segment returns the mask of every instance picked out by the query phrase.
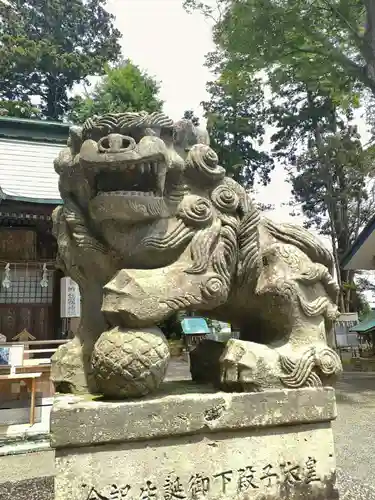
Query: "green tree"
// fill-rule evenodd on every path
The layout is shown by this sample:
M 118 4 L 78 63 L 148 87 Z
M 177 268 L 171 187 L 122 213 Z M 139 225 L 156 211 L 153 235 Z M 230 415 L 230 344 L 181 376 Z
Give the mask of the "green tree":
M 362 102 L 369 103 L 365 90 L 375 96 L 375 3 L 370 1 L 344 0 L 337 2 L 330 0 L 286 0 L 282 2 L 274 0 L 217 0 L 215 9 L 203 1 L 185 0 L 186 9 L 197 9 L 214 21 L 214 39 L 217 49 L 207 57 L 207 65 L 221 75 L 235 75 L 239 87 L 261 73 L 272 94 L 271 105 L 262 104 L 269 125 L 277 128 L 273 138 L 273 157 L 284 161 L 289 171 L 289 179 L 292 184 L 294 200 L 307 218 L 306 226 L 330 237 L 335 259 L 337 275 L 340 286 L 340 306 L 343 311 L 360 308 L 360 288 L 355 284 L 354 273 L 344 271 L 340 264 L 341 259 L 375 209 L 374 188 L 367 178 L 372 168 L 373 152 L 364 150 L 352 121 L 353 108 Z M 224 131 L 229 130 L 229 125 L 223 124 Z
M 159 88 L 159 83 L 145 72 L 128 60 L 122 62 L 113 68 L 107 67 L 105 76 L 102 79 L 95 87 L 91 93 L 87 93 L 86 97 L 78 96 L 71 99 L 68 116 L 70 120 L 76 123 L 82 123 L 90 116 L 111 112 L 138 111 L 143 110 L 151 112 L 161 110 L 163 103 L 158 96 Z
M 23 101 L 29 103 L 31 96 L 39 96 L 41 100 L 41 108 L 43 116 L 49 119 L 61 119 L 68 107 L 67 93 L 75 83 L 84 81 L 90 75 L 102 74 L 104 66 L 108 61 L 116 61 L 120 54 L 119 38 L 121 34 L 114 26 L 114 17 L 104 9 L 105 0 L 8 0 L 7 4 L 0 1 L 0 99 L 14 101 Z
M 205 2 L 194 0 L 185 0 L 184 5 L 187 10 L 198 9 L 205 15 L 214 19 L 214 38 L 217 48 L 207 62 L 212 66 L 223 65 L 230 66 L 233 71 L 246 71 L 252 73 L 264 69 L 268 74 L 281 67 L 292 71 L 297 78 L 306 81 L 308 77 L 333 97 L 337 98 L 351 94 L 357 82 L 375 94 L 375 3 L 370 0 L 286 0 L 282 2 L 275 0 L 218 0 L 216 9 Z
M 288 170 L 295 202 L 307 218 L 305 226 L 329 237 L 331 242 L 336 266 L 336 273 L 340 289 L 340 308 L 344 313 L 355 309 L 359 303 L 358 291 L 355 281 L 355 272 L 342 269 L 341 260 L 350 248 L 362 228 L 372 215 L 375 209 L 375 189 L 368 179 L 372 166 L 372 159 L 362 146 L 356 127 L 352 125 L 351 114 L 347 111 L 345 115 L 327 95 L 314 94 L 306 89 L 301 84 L 294 87 L 290 85 L 286 90 L 282 102 L 278 94 L 278 104 L 272 107 L 273 123 L 277 123 L 278 131 L 272 137 L 275 153 L 289 164 L 294 164 Z
M 200 124 L 200 121 L 198 117 L 194 115 L 194 114 L 193 110 L 186 110 L 183 115 L 183 119 L 191 120 L 194 126 L 195 125 L 197 128 Z
M 35 106 L 28 102 L 13 100 L 0 100 L 0 116 L 5 116 L 30 119 L 33 118 L 41 118 L 41 111 L 39 107 Z
M 264 184 L 268 183 L 270 179 L 269 175 L 274 165 L 272 160 L 268 154 L 260 149 L 265 131 L 264 126 L 266 119 L 263 90 L 260 81 L 245 75 L 241 75 L 241 79 L 237 81 L 237 75 L 229 73 L 222 75 L 215 81 L 208 83 L 207 87 L 210 97 L 208 101 L 202 103 L 207 121 L 207 129 L 210 135 L 212 147 L 219 156 L 219 160 L 229 175 L 246 187 L 252 186 L 257 178 Z

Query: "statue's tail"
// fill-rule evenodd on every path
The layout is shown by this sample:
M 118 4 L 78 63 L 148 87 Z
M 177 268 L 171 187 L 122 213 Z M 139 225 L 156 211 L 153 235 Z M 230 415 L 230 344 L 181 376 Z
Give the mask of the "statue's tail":
M 309 231 L 300 226 L 292 224 L 278 224 L 268 219 L 262 219 L 262 223 L 269 233 L 278 240 L 295 246 L 305 253 L 313 262 L 324 265 L 332 276 L 334 272 L 334 262 L 332 254 L 321 242 L 318 238 L 314 237 Z

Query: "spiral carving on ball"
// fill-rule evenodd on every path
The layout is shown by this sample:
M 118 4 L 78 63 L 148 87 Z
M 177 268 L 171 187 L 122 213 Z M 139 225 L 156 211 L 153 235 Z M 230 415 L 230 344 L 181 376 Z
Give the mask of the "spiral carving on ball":
M 324 348 L 319 351 L 316 356 L 317 362 L 318 367 L 319 367 L 323 374 L 328 376 L 336 374 L 341 371 L 341 362 L 339 357 L 336 352 L 328 348 Z
M 221 297 L 225 288 L 225 284 L 223 278 L 219 276 L 210 277 L 202 288 L 202 296 L 205 300 L 210 301 L 216 300 Z
M 219 185 L 211 194 L 211 199 L 214 205 L 220 210 L 224 212 L 230 213 L 234 213 L 239 205 L 239 197 L 232 189 L 225 185 Z
M 200 180 L 204 179 L 209 182 L 216 182 L 224 178 L 225 174 L 225 169 L 218 165 L 218 157 L 214 150 L 211 149 L 208 145 L 196 144 L 190 150 L 186 160 L 187 172 L 198 177 Z
M 210 203 L 207 199 L 194 195 L 190 195 L 185 197 L 182 201 L 179 207 L 178 212 L 178 216 L 184 221 L 186 225 L 190 226 L 199 227 L 203 227 L 207 226 L 212 223 L 213 219 L 213 215 Z

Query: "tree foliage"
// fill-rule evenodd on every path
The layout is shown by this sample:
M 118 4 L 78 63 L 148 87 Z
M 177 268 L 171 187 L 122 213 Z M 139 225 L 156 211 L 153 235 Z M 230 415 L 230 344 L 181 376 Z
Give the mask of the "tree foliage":
M 196 116 L 194 114 L 193 110 L 186 110 L 183 115 L 183 119 L 190 120 L 192 121 L 193 125 L 195 125 L 197 128 L 200 124 L 200 119 Z
M 0 100 L 0 116 L 6 116 L 20 118 L 34 119 L 41 118 L 41 111 L 38 106 L 34 106 L 28 102 L 13 100 Z
M 329 237 L 332 245 L 336 266 L 336 272 L 341 291 L 340 306 L 343 312 L 349 311 L 358 300 L 353 272 L 342 269 L 341 260 L 351 247 L 362 228 L 372 215 L 375 209 L 375 187 L 369 180 L 369 175 L 372 169 L 372 158 L 363 148 L 356 128 L 352 123 L 350 112 L 343 113 L 333 102 L 330 96 L 312 93 L 300 85 L 296 88 L 290 85 L 280 101 L 280 94 L 278 104 L 272 106 L 272 116 L 279 129 L 272 137 L 275 153 L 286 160 L 294 199 L 306 218 L 305 226 Z
M 117 60 L 120 53 L 119 39 L 121 34 L 114 26 L 114 17 L 104 9 L 105 0 L 8 0 L 7 4 L 0 1 L 0 99 L 30 103 L 30 96 L 39 96 L 41 101 L 41 109 L 44 116 L 49 119 L 61 119 L 68 107 L 67 93 L 75 83 L 83 81 L 90 75 L 102 74 L 104 66 L 107 62 Z
M 361 298 L 354 274 L 343 270 L 340 261 L 364 225 L 373 214 L 375 205 L 373 181 L 369 181 L 374 156 L 372 151 L 364 149 L 352 121 L 354 109 L 362 103 L 369 104 L 369 95 L 375 96 L 375 2 L 360 0 L 307 0 L 218 0 L 214 9 L 211 3 L 185 0 L 185 8 L 198 9 L 206 16 L 214 20 L 214 39 L 217 49 L 207 57 L 207 65 L 219 75 L 236 74 L 239 83 L 252 79 L 260 73 L 268 85 L 271 95 L 271 103 L 263 104 L 268 124 L 274 128 L 272 157 L 286 165 L 292 187 L 294 201 L 306 216 L 306 226 L 330 237 L 335 258 L 337 275 L 340 286 L 340 306 L 343 311 L 354 310 L 360 307 Z
M 269 175 L 274 165 L 272 160 L 267 153 L 261 150 L 262 141 L 265 132 L 264 127 L 266 119 L 262 87 L 260 80 L 242 75 L 241 81 L 237 79 L 237 75 L 228 73 L 222 75 L 215 81 L 208 83 L 207 87 L 210 97 L 208 101 L 202 103 L 207 121 L 207 128 L 210 135 L 211 145 L 219 157 L 219 161 L 226 169 L 228 174 L 246 187 L 252 186 L 255 180 L 259 180 L 262 184 L 267 184 L 270 179 Z
M 129 60 L 122 62 L 113 68 L 106 68 L 106 74 L 102 79 L 95 87 L 91 93 L 87 93 L 86 97 L 78 96 L 71 99 L 70 104 L 69 116 L 70 120 L 76 123 L 82 123 L 91 116 L 112 112 L 137 111 L 143 110 L 151 112 L 161 110 L 163 103 L 158 97 L 159 87 L 159 83 Z
M 333 99 L 352 94 L 357 84 L 367 88 L 375 95 L 375 3 L 370 0 L 285 0 L 281 2 L 276 0 L 218 0 L 216 10 L 206 3 L 193 0 L 185 0 L 185 6 L 188 10 L 198 9 L 205 15 L 215 19 L 214 38 L 217 48 L 208 61 L 210 66 L 225 65 L 233 71 L 239 70 L 253 73 L 260 70 L 272 73 L 280 68 L 293 73 L 295 78 L 304 81 L 308 79 L 318 88 L 329 93 Z M 277 77 L 272 82 L 277 85 Z

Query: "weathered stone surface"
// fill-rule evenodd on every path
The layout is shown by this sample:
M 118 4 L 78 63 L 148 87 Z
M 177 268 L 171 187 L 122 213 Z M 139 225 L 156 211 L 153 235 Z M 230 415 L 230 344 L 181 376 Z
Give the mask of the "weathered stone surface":
M 69 342 L 61 346 L 53 355 L 51 361 L 51 377 L 54 383 L 57 392 L 66 393 L 80 393 L 89 387 L 94 390 L 97 388 L 93 385 L 93 381 L 89 382 L 87 373 L 91 368 L 91 351 L 85 350 L 78 340 L 74 339 Z M 84 365 L 85 370 L 81 369 Z
M 163 384 L 164 394 L 126 402 L 93 401 L 82 396 L 61 396 L 56 399 L 51 416 L 51 441 L 56 450 L 56 500 L 111 500 L 115 499 L 148 500 L 228 500 L 234 498 L 241 500 L 333 500 L 338 498 L 335 483 L 335 463 L 331 422 L 336 416 L 334 389 L 328 388 L 286 389 L 253 393 L 238 393 L 216 392 L 210 385 L 206 388 L 187 382 Z
M 117 327 L 102 334 L 94 346 L 92 361 L 93 370 L 99 392 L 108 397 L 117 398 L 142 396 L 155 391 L 163 380 L 168 366 L 169 356 L 168 344 L 161 330 L 157 327 L 138 329 L 122 329 Z
M 234 339 L 230 339 L 226 344 L 205 338 L 190 354 L 190 369 L 193 381 L 200 383 L 211 383 L 216 387 L 228 391 L 235 390 L 253 391 L 266 390 L 288 386 L 294 388 L 306 386 L 321 386 L 326 382 L 331 385 L 336 381 L 337 375 L 341 373 L 341 362 L 336 353 L 323 345 L 311 347 L 301 357 L 284 357 L 277 351 L 262 344 Z
M 333 500 L 338 498 L 335 486 L 335 465 L 332 434 L 329 424 L 317 424 L 313 430 L 308 426 L 294 426 L 279 434 L 267 429 L 262 434 L 245 432 L 210 434 L 204 437 L 194 436 L 144 442 L 142 447 L 126 444 L 56 452 L 56 500 L 113 499 L 118 491 L 126 498 L 175 498 L 240 499 L 294 500 L 298 499 L 313 500 Z
M 317 343 L 299 354 L 293 353 L 288 345 L 281 347 L 277 350 L 262 344 L 234 339 L 230 339 L 220 359 L 221 375 L 221 381 L 224 386 L 241 389 L 246 391 L 253 390 L 265 390 L 286 386 L 292 388 L 297 388 L 306 386 L 315 387 L 326 385 L 333 385 L 342 371 L 341 361 L 337 353 L 322 343 Z
M 103 332 L 153 327 L 176 312 L 190 310 L 235 324 L 241 330 L 241 341 L 228 343 L 227 350 L 220 361 L 222 388 L 233 390 L 264 390 L 282 386 L 293 388 L 329 385 L 341 371 L 341 361 L 327 345 L 327 336 L 337 316 L 337 285 L 333 278 L 333 259 L 329 251 L 304 228 L 288 224 L 278 224 L 262 217 L 244 188 L 225 175 L 225 169 L 218 164 L 218 156 L 209 146 L 209 136 L 186 119 L 176 123 L 162 113 L 127 112 L 88 119 L 82 127 L 72 127 L 67 148 L 63 150 L 55 163 L 63 204 L 54 213 L 54 232 L 58 242 L 60 267 L 79 284 L 82 296 L 82 320 L 75 342 L 61 348 L 53 358 L 52 378 L 64 391 L 97 390 L 109 394 L 117 387 L 116 397 L 134 397 L 136 387 L 140 396 L 157 389 L 158 384 L 129 383 L 129 375 L 139 382 L 144 373 L 142 344 L 125 342 L 118 350 L 128 350 L 125 363 L 119 363 L 117 354 L 104 363 L 92 356 L 94 346 Z M 116 365 L 117 379 L 127 380 L 125 384 L 113 384 L 113 371 L 106 366 L 107 361 L 111 366 Z M 160 375 L 159 360 L 156 367 L 149 367 Z M 107 389 L 104 382 L 110 370 Z M 126 369 L 132 364 L 131 374 Z
M 195 433 L 202 434 L 207 432 L 230 431 L 245 429 L 257 429 L 312 422 L 325 422 L 333 420 L 336 416 L 336 407 L 334 390 L 330 388 L 270 391 L 262 393 L 217 393 L 203 387 L 196 387 L 192 382 L 164 383 L 165 394 L 148 398 L 139 401 L 115 402 L 91 401 L 79 396 L 62 396 L 56 399 L 51 415 L 51 442 L 53 447 L 60 448 L 70 446 L 80 447 L 100 444 L 143 440 Z

